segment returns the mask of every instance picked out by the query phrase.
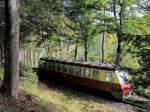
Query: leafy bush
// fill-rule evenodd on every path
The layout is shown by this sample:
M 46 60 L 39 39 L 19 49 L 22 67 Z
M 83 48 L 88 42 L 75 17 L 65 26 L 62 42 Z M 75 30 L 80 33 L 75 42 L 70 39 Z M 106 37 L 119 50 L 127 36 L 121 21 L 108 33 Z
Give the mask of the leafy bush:
M 0 80 L 3 80 L 4 74 L 4 69 L 2 68 L 0 68 Z
M 38 82 L 38 78 L 35 72 L 33 72 L 31 65 L 21 63 L 20 66 L 20 77 L 22 77 L 24 81 L 28 81 L 26 82 L 33 84 Z
M 144 85 L 139 82 L 143 82 L 141 81 L 136 82 L 138 83 L 134 82 L 134 80 L 132 80 L 131 83 L 133 88 L 132 88 L 134 93 L 136 93 L 138 95 L 143 96 L 149 98 L 150 98 L 150 86 L 145 84 L 146 85 Z

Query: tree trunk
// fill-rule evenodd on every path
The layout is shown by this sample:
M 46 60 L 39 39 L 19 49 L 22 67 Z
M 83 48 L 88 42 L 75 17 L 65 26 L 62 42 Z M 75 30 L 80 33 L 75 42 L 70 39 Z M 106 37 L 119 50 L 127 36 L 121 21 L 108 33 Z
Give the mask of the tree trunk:
M 119 65 L 121 61 L 122 47 L 121 45 L 122 41 L 122 32 L 123 24 L 123 20 L 125 16 L 124 14 L 125 8 L 125 1 L 120 2 L 122 1 L 119 0 L 119 2 L 118 0 L 120 8 L 119 15 L 119 23 L 117 19 L 117 16 L 116 11 L 117 13 L 116 9 L 117 11 L 116 4 L 116 0 L 113 0 L 113 9 L 114 17 L 116 22 L 117 28 L 117 32 L 118 42 L 116 55 L 115 64 Z
M 59 48 L 59 52 L 60 58 L 61 60 L 63 56 L 62 55 L 62 49 L 61 42 L 58 42 Z
M 103 30 L 102 39 L 102 64 L 104 61 L 104 40 L 105 36 L 106 26 L 105 19 L 104 22 Z M 104 8 L 104 19 L 105 17 L 105 11 L 106 5 Z
M 78 59 L 77 58 L 78 45 L 76 43 L 75 49 L 74 60 Z
M 103 31 L 102 44 L 102 63 L 104 63 L 104 41 L 105 35 L 105 31 Z
M 4 35 L 5 28 L 4 30 L 5 17 L 4 19 L 5 13 L 5 5 L 3 4 L 4 2 L 5 1 L 1 1 L 0 12 L 0 67 L 3 67 L 4 59 L 4 37 L 5 33 Z
M 5 40 L 5 63 L 4 80 L 4 88 L 6 93 L 7 91 L 7 94 L 13 96 L 11 97 L 17 98 L 18 96 L 18 91 L 19 73 L 19 35 L 20 25 L 19 14 L 18 10 L 19 2 L 18 0 L 5 0 L 5 12 L 6 24 L 5 35 L 6 33 Z
M 85 37 L 84 43 L 85 51 L 85 55 L 84 53 L 85 57 L 85 61 L 87 61 L 88 49 L 87 38 Z
M 115 64 L 119 65 L 120 64 L 122 51 L 121 46 L 121 35 L 118 34 L 117 37 L 118 35 L 118 40 L 117 45 L 118 43 L 117 48 L 116 56 L 115 63 Z
M 67 56 L 69 56 L 69 49 L 70 45 L 68 43 L 67 48 Z

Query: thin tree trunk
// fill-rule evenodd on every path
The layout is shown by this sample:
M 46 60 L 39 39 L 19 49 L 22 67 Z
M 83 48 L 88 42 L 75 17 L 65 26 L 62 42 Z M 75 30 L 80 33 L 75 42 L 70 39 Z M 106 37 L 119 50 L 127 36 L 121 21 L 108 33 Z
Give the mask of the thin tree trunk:
M 118 42 L 116 55 L 115 64 L 119 65 L 120 64 L 122 51 L 121 46 L 121 35 L 116 36 L 118 37 Z
M 61 59 L 62 57 L 62 49 L 61 42 L 58 42 L 59 48 L 59 53 Z
M 105 31 L 103 31 L 102 44 L 102 63 L 104 63 L 104 41 L 105 35 Z
M 67 50 L 67 57 L 69 54 L 69 45 L 68 43 Z
M 57 52 L 57 45 L 55 48 L 55 53 L 56 57 L 55 55 L 56 59 L 58 55 L 57 54 L 58 50 Z
M 32 48 L 29 50 L 29 63 L 32 67 L 32 55 L 31 57 L 32 53 L 31 54 L 32 50 L 31 51 Z
M 85 50 L 85 55 L 84 53 L 85 57 L 85 61 L 87 61 L 88 49 L 87 38 L 85 36 L 85 38 L 84 42 L 85 40 L 84 44 Z
M 5 12 L 6 10 L 5 17 L 6 21 L 5 38 L 5 63 L 4 80 L 4 86 L 5 92 L 6 92 L 10 95 L 15 98 L 18 98 L 18 92 L 19 74 L 19 35 L 20 25 L 19 14 L 18 10 L 19 2 L 18 0 L 5 0 Z
M 121 43 L 122 45 L 122 30 L 123 22 L 124 14 L 125 6 L 124 8 L 125 2 L 126 1 L 122 1 L 122 2 L 119 0 L 118 0 L 120 8 L 119 17 L 119 25 L 117 22 L 118 22 L 117 18 L 116 9 L 116 0 L 113 0 L 113 9 L 114 17 L 116 21 L 117 28 L 117 38 L 118 36 L 117 50 L 116 55 L 115 64 L 119 65 L 121 61 L 122 48 Z
M 4 19 L 5 13 L 4 15 L 5 11 L 5 7 L 4 3 L 3 5 L 4 1 L 0 2 L 2 3 L 0 7 L 0 66 L 3 67 L 4 59 L 4 34 L 5 36 L 4 32 L 5 30 L 4 29 L 5 17 Z
M 74 60 L 78 59 L 77 58 L 78 45 L 79 44 L 76 44 L 75 49 Z
M 104 40 L 105 36 L 106 24 L 104 19 L 104 22 L 103 30 L 102 43 L 102 64 L 104 61 Z M 105 19 L 105 9 L 106 5 L 104 8 L 104 17 Z

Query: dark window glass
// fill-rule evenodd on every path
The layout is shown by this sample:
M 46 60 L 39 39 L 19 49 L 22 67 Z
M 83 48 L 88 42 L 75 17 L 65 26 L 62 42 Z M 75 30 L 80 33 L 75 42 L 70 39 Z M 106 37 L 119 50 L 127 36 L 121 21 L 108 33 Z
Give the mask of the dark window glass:
M 81 75 L 81 67 L 75 67 L 75 75 Z
M 41 68 L 45 68 L 45 62 L 44 61 L 40 61 L 39 64 L 40 69 Z
M 61 72 L 61 64 L 57 64 L 57 71 Z
M 74 66 L 70 65 L 69 66 L 69 72 L 70 74 L 74 74 Z
M 51 70 L 54 70 L 55 72 L 55 63 L 52 62 L 51 65 Z
M 68 66 L 64 64 L 62 66 L 62 71 L 66 73 L 67 73 Z
M 99 80 L 99 70 L 97 69 L 93 69 L 92 72 L 92 79 Z
M 90 78 L 90 69 L 88 68 L 83 68 L 83 76 L 89 78 Z
M 49 69 L 52 70 L 52 64 L 53 63 L 49 62 Z
M 45 68 L 48 69 L 49 69 L 49 63 L 47 61 L 45 64 Z
M 47 62 L 47 69 L 51 69 L 51 62 Z

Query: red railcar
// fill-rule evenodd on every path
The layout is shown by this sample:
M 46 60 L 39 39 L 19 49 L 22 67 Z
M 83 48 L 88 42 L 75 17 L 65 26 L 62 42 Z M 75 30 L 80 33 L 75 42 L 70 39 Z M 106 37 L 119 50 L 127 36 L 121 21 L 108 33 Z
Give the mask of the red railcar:
M 82 85 L 97 89 L 111 93 L 114 98 L 118 100 L 122 100 L 123 96 L 127 95 L 131 90 L 131 86 L 127 81 L 128 79 L 127 72 L 115 68 L 115 65 L 107 64 L 99 64 L 83 62 L 74 62 L 62 60 L 45 58 L 41 58 L 39 62 L 39 71 L 40 77 L 42 77 L 46 79 L 53 78 L 58 78 Z

